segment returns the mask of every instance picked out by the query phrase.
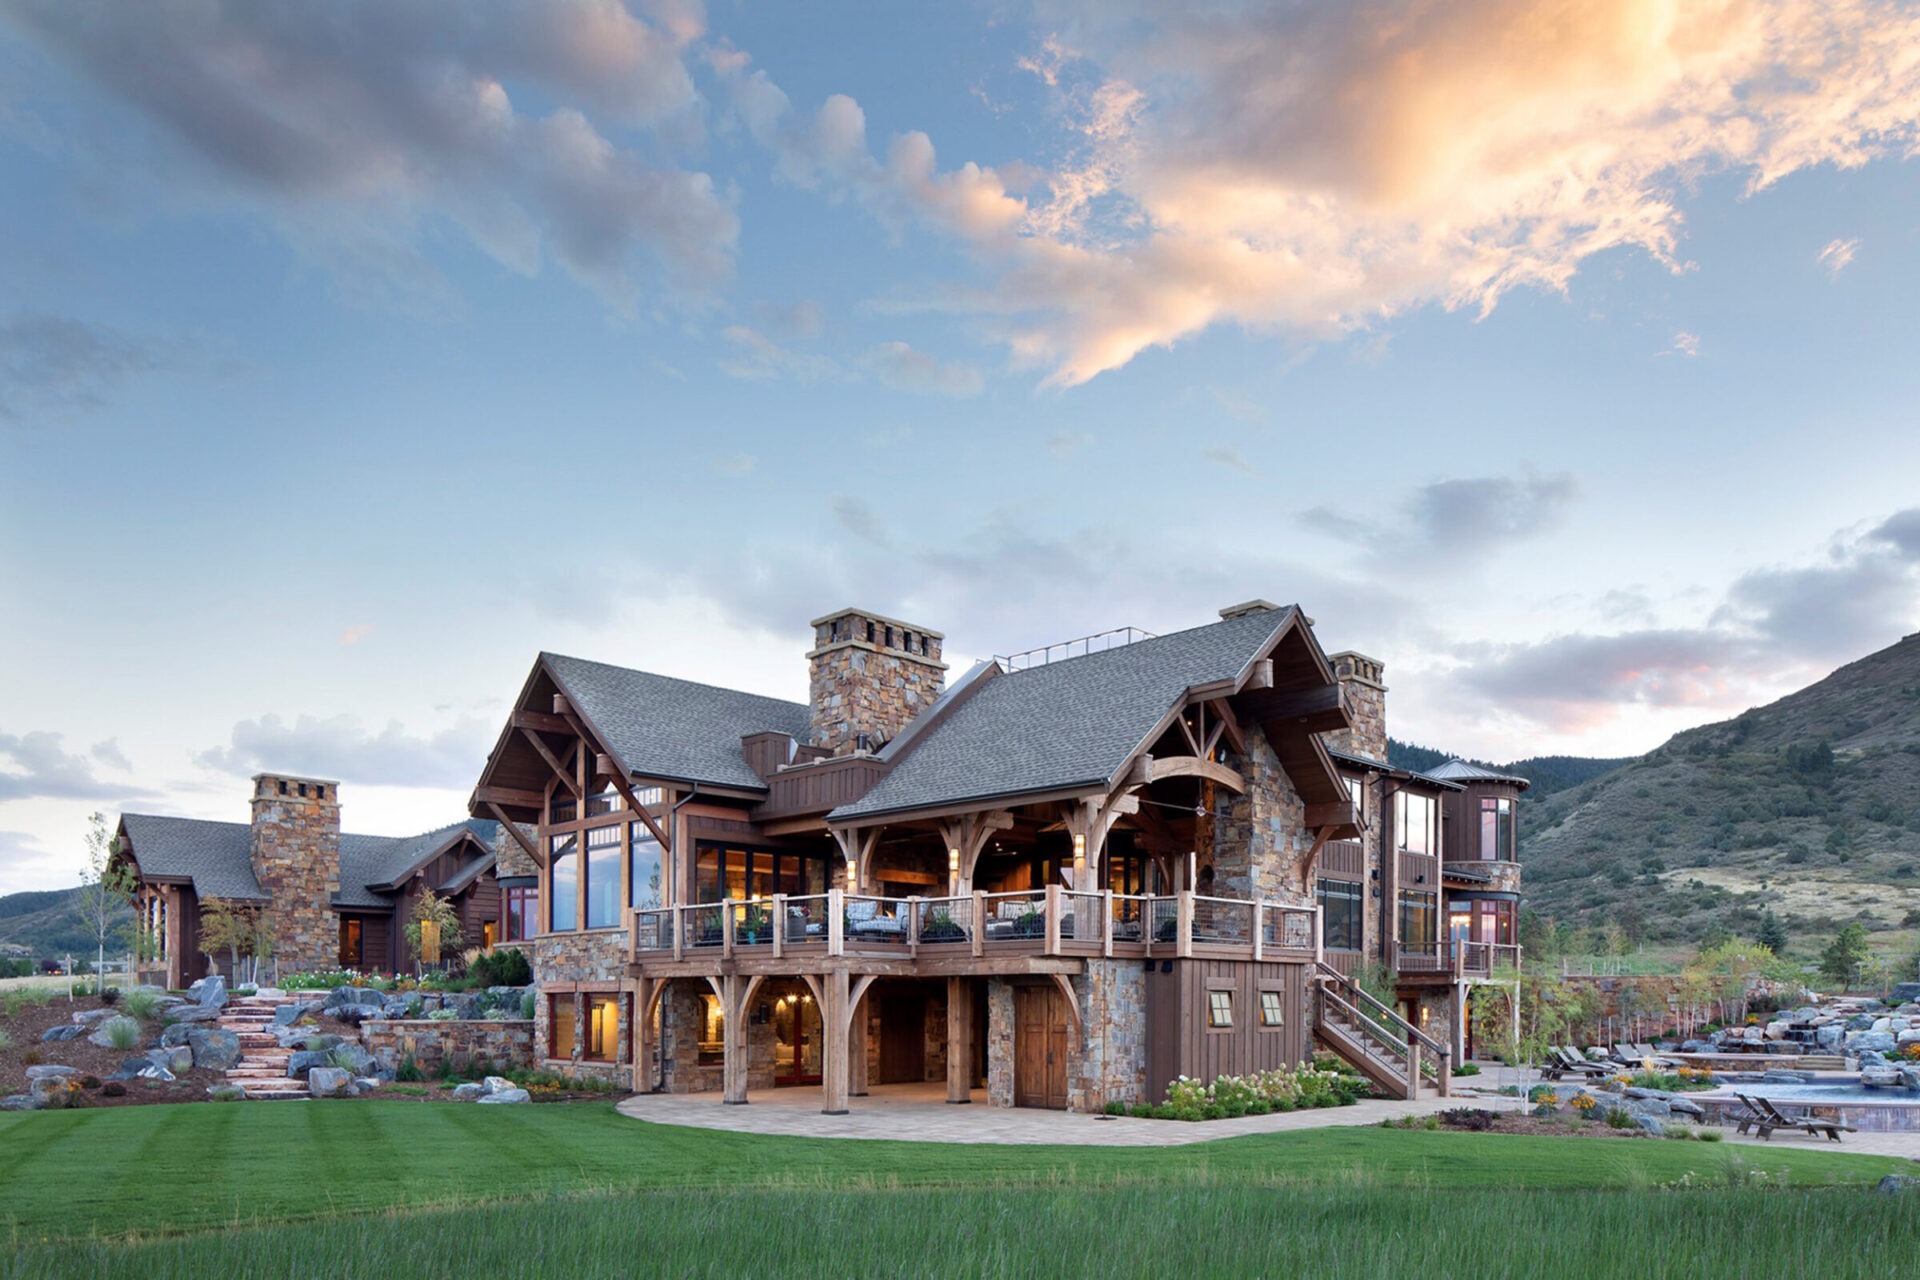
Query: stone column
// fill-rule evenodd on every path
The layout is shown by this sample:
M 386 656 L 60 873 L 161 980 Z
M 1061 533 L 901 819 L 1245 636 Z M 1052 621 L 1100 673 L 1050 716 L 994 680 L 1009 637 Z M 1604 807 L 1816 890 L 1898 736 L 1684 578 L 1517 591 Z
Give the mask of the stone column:
M 947 1035 L 946 1064 L 947 1102 L 951 1104 L 969 1104 L 971 1079 L 972 979 L 954 977 L 947 980 Z
M 847 1071 L 848 1091 L 851 1096 L 866 1097 L 869 1093 L 869 1039 L 871 1012 L 871 987 L 868 994 L 864 994 L 852 1010 L 848 1035 L 848 1064 Z
M 993 1107 L 1012 1107 L 1014 1103 L 1014 1047 L 1015 1025 L 1014 992 L 1012 985 L 1003 979 L 989 979 L 987 987 L 988 1017 L 987 1044 L 987 1103 Z

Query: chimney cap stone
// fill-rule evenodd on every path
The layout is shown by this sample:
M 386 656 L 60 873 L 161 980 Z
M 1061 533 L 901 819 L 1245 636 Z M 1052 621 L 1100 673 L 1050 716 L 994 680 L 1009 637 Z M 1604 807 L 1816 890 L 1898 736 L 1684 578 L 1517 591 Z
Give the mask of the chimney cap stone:
M 1227 606 L 1219 610 L 1219 615 L 1222 620 L 1228 620 L 1254 614 L 1276 611 L 1281 607 L 1264 599 L 1255 598 L 1244 602 Z
M 337 787 L 341 784 L 336 780 L 287 773 L 269 772 L 262 772 L 252 776 L 252 781 L 257 784 L 263 781 L 302 783 L 332 787 Z
M 811 620 L 809 626 L 818 627 L 849 616 L 857 616 L 863 619 L 915 632 L 939 640 L 945 640 L 944 633 L 916 623 L 906 621 L 870 610 L 848 605 Z

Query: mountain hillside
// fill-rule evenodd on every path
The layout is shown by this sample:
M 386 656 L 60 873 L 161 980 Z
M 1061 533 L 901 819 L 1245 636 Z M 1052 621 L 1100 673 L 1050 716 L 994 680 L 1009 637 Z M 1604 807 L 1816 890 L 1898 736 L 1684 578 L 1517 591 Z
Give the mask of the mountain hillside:
M 1680 733 L 1646 756 L 1554 793 L 1531 793 L 1520 823 L 1527 898 L 1535 910 L 1576 923 L 1618 922 L 1648 941 L 1697 941 L 1717 925 L 1752 937 L 1765 907 L 1777 911 L 1798 943 L 1822 941 L 1843 923 L 1856 918 L 1880 934 L 1880 946 L 1909 944 L 1920 921 L 1920 634 L 1840 669 L 1817 684 L 1735 718 Z
M 29 948 L 35 957 L 92 954 L 97 943 L 79 917 L 76 899 L 77 889 L 20 892 L 0 896 L 0 943 L 12 943 Z

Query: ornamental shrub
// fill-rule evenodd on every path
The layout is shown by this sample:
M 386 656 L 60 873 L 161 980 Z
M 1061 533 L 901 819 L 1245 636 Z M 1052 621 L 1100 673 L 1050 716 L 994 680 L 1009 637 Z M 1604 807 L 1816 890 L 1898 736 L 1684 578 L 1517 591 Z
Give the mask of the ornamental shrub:
M 139 1023 L 134 1019 L 122 1016 L 117 1016 L 106 1020 L 103 1026 L 104 1035 L 110 1045 L 117 1050 L 126 1051 L 137 1047 L 141 1038 L 141 1029 Z

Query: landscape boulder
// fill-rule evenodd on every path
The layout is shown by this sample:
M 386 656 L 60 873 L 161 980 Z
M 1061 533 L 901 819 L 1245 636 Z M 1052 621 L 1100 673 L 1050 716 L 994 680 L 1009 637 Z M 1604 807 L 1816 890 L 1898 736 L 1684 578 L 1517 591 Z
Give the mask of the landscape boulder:
M 77 1068 L 55 1064 L 28 1066 L 25 1075 L 29 1081 L 45 1078 L 55 1078 L 82 1074 Z
M 1684 1053 L 1712 1053 L 1716 1046 L 1710 1042 L 1696 1039 L 1683 1041 L 1680 1051 Z
M 208 1097 L 214 1102 L 234 1102 L 245 1101 L 247 1097 L 245 1090 L 234 1084 L 218 1084 L 209 1087 L 207 1091 Z
M 283 1004 L 276 1009 L 273 1021 L 276 1026 L 290 1026 L 307 1017 L 318 1015 L 325 1007 L 322 1001 Z
M 1875 1188 L 1878 1192 L 1886 1194 L 1900 1194 L 1920 1190 L 1920 1176 L 1890 1174 L 1883 1177 Z
M 87 1038 L 88 1042 L 97 1046 L 110 1048 L 115 1047 L 112 1036 L 123 1028 L 130 1028 L 137 1044 L 141 1030 L 138 1022 L 130 1018 L 115 1018 L 102 1022 Z
M 529 1092 L 519 1087 L 511 1087 L 486 1094 L 475 1100 L 480 1104 L 525 1104 L 531 1101 Z
M 1844 1036 L 1844 1029 L 1839 1023 L 1830 1023 L 1816 1028 L 1815 1033 L 1816 1045 L 1823 1049 L 1834 1049 L 1841 1046 Z
M 322 1007 L 329 1011 L 356 1005 L 384 1007 L 387 999 L 386 994 L 369 988 L 344 986 L 332 989 L 322 1001 Z
M 307 1073 L 307 1081 L 311 1095 L 317 1099 L 335 1098 L 349 1096 L 353 1076 L 345 1070 L 327 1066 L 315 1066 Z
M 531 1099 L 528 1091 L 515 1085 L 511 1081 L 501 1077 L 489 1076 L 477 1085 L 462 1085 L 455 1090 L 455 1100 L 471 1100 L 484 1104 L 517 1104 L 530 1103 Z
M 57 1025 L 46 1030 L 41 1037 L 41 1042 L 64 1042 L 79 1038 L 87 1033 L 87 1027 L 82 1025 Z
M 16 1094 L 0 1098 L 0 1111 L 29 1111 L 42 1109 L 42 1103 L 30 1094 Z
M 167 1012 L 166 1019 L 170 1025 L 184 1023 L 205 1023 L 217 1021 L 222 1015 L 222 1009 L 191 1004 L 178 1007 Z
M 191 1049 L 193 1067 L 217 1070 L 227 1070 L 237 1065 L 241 1056 L 241 1045 L 235 1033 L 222 1028 L 195 1027 L 188 1032 L 187 1043 Z
M 456 1086 L 452 1093 L 452 1100 L 458 1102 L 464 1102 L 475 1101 L 487 1092 L 485 1084 L 477 1082 L 468 1082 Z
M 176 1046 L 165 1046 L 151 1050 L 147 1056 L 154 1065 L 162 1067 L 177 1075 L 183 1073 L 192 1068 L 193 1062 L 191 1049 L 183 1044 Z
M 82 1026 L 91 1026 L 118 1015 L 116 1008 L 107 1007 L 76 1012 L 72 1016 L 72 1021 Z
M 139 1078 L 165 1083 L 173 1082 L 177 1077 L 164 1067 L 156 1064 L 150 1064 L 134 1074 Z
M 28 1094 L 37 1101 L 39 1108 L 63 1108 L 72 1106 L 79 1097 L 81 1091 L 77 1080 L 71 1077 L 54 1076 L 35 1079 L 29 1082 Z
M 1897 1040 L 1894 1034 L 1888 1031 L 1872 1030 L 1850 1034 L 1847 1038 L 1846 1048 L 1851 1052 L 1872 1051 L 1882 1053 L 1891 1052 L 1897 1048 Z
M 188 988 L 188 995 L 202 1008 L 219 1010 L 228 1003 L 228 991 L 226 982 L 223 976 L 215 974 L 198 980 Z

